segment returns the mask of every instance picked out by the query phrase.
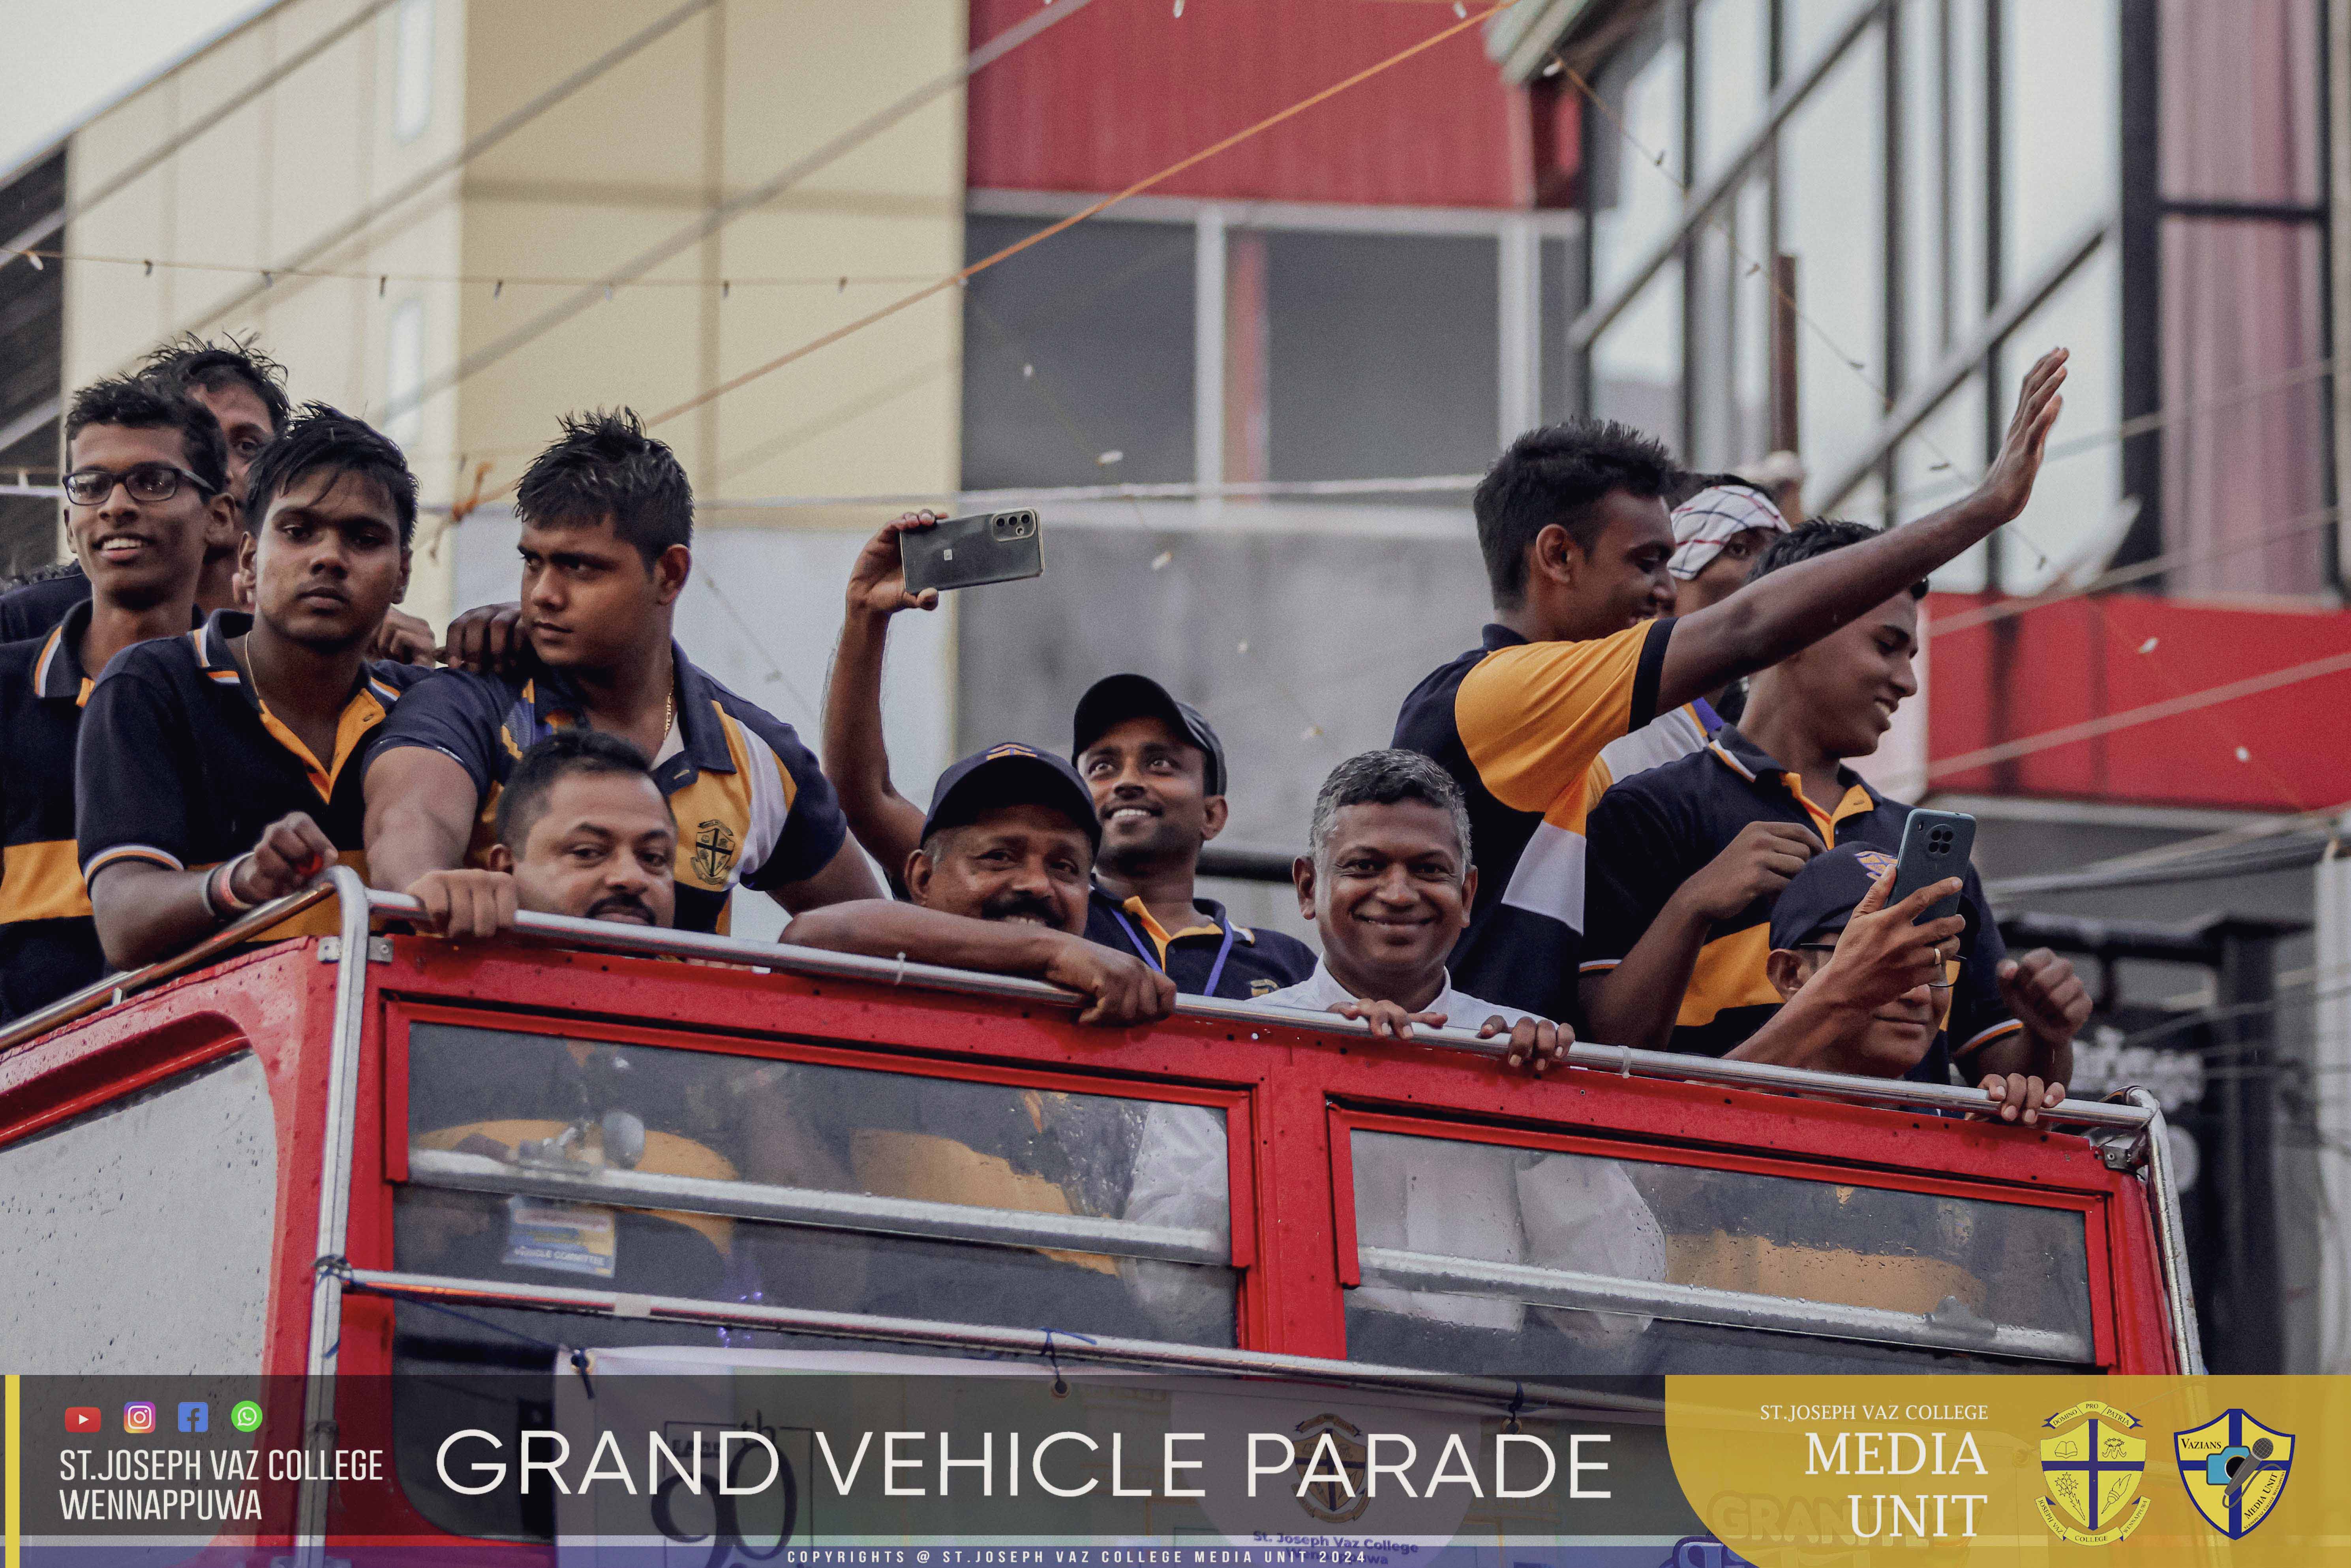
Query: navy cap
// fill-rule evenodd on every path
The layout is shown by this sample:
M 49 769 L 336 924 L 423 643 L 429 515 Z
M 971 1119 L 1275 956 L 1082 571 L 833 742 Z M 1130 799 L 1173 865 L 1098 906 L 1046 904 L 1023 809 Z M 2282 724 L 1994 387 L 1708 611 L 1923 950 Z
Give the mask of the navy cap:
M 1034 803 L 1063 810 L 1082 827 L 1092 845 L 1098 850 L 1102 831 L 1091 791 L 1073 766 L 1061 758 L 1020 743 L 999 743 L 953 763 L 939 776 L 922 832 L 925 841 L 937 831 L 970 824 L 982 810 L 1009 803 Z
M 1198 710 L 1175 698 L 1158 683 L 1139 674 L 1120 674 L 1099 680 L 1079 699 L 1073 721 L 1072 760 L 1077 759 L 1109 729 L 1133 717 L 1155 717 L 1206 754 L 1205 777 L 1206 793 L 1214 797 L 1225 794 L 1228 778 L 1226 753 L 1216 732 Z
M 1896 866 L 1896 858 L 1881 850 L 1847 843 L 1823 852 L 1807 862 L 1779 894 L 1770 919 L 1770 944 L 1773 950 L 1792 949 L 1808 940 L 1843 931 L 1855 909 L 1880 876 Z

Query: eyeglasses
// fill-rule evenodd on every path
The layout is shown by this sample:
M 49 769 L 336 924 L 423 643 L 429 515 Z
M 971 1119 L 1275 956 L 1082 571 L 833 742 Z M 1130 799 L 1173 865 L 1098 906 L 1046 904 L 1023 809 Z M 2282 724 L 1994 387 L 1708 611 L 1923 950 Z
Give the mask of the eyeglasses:
M 96 506 L 104 502 L 120 483 L 135 501 L 150 503 L 167 501 L 176 495 L 183 479 L 195 486 L 201 495 L 215 494 L 216 488 L 186 470 L 164 462 L 141 463 L 119 473 L 100 467 L 83 468 L 66 475 L 62 483 L 68 498 L 77 505 Z

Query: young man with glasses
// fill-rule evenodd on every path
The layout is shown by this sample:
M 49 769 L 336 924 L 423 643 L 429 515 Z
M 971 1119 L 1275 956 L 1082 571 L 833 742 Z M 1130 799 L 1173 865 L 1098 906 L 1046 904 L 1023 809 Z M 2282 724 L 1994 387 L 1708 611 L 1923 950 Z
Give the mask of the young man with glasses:
M 118 653 L 147 640 L 184 635 L 193 618 L 197 584 L 208 552 L 240 531 L 227 492 L 226 455 L 217 422 L 189 401 L 138 380 L 112 379 L 81 389 L 68 412 L 67 529 L 87 593 L 42 635 L 0 644 L 0 824 L 5 827 L 5 867 L 0 867 L 0 1018 L 22 1016 L 97 979 L 106 967 L 76 855 L 75 752 L 93 681 Z
M 211 413 L 219 424 L 225 447 L 229 495 L 239 507 L 244 504 L 248 468 L 263 448 L 283 433 L 291 413 L 284 368 L 246 337 L 211 341 L 189 334 L 152 350 L 135 372 L 140 378 L 192 401 Z M 0 640 L 15 640 L 44 633 L 91 591 L 87 577 L 70 561 L 66 569 L 0 595 Z M 195 592 L 200 612 L 247 607 L 237 578 L 238 543 L 233 539 L 209 549 Z M 406 662 L 429 662 L 434 642 L 428 623 L 394 609 L 387 613 L 375 653 Z
M 336 861 L 357 862 L 361 841 L 360 758 L 404 685 L 423 672 L 366 658 L 385 612 L 406 587 L 415 514 L 415 486 L 398 446 L 360 421 L 313 403 L 260 454 L 250 473 L 239 570 L 254 582 L 255 612 L 215 611 L 198 631 L 140 645 L 114 661 L 92 689 L 76 757 L 79 862 L 108 961 L 125 969 L 174 953 L 257 905 L 299 890 Z M 337 916 L 329 905 L 258 938 L 331 933 Z

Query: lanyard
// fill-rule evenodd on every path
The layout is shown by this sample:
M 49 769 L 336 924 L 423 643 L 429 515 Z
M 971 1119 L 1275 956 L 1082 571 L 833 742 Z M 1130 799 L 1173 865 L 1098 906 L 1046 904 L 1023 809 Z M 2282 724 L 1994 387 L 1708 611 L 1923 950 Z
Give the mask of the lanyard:
M 1220 918 L 1223 934 L 1222 941 L 1201 994 L 1207 996 L 1216 996 L 1218 982 L 1236 939 L 1235 930 L 1228 918 Z M 1165 967 L 1152 945 L 1130 920 L 1123 910 L 1113 907 L 1111 911 L 1134 946 L 1145 962 L 1165 973 Z

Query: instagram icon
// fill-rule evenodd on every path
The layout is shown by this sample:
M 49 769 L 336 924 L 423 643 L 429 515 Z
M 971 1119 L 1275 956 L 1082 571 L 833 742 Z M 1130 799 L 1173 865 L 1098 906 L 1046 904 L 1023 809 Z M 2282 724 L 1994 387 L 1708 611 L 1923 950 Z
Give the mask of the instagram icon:
M 123 1428 L 126 1433 L 133 1434 L 151 1433 L 156 1428 L 156 1408 L 152 1402 L 130 1402 L 123 1406 Z

